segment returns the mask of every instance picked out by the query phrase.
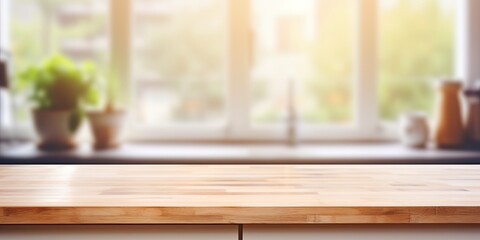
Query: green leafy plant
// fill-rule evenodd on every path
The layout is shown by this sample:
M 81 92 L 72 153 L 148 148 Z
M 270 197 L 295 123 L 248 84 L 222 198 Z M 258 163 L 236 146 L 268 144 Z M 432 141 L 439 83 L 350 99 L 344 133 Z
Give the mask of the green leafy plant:
M 76 64 L 66 57 L 59 54 L 56 54 L 44 60 L 39 66 L 31 66 L 18 74 L 18 88 L 22 90 L 27 89 L 30 94 L 30 99 L 38 110 L 69 110 L 73 111 L 71 125 L 72 129 L 76 129 L 80 123 L 83 115 L 84 110 L 87 105 L 95 105 L 98 101 L 98 92 L 94 85 L 95 84 L 96 72 L 94 64 L 90 62 L 86 62 L 81 65 Z
M 78 66 L 70 60 L 62 55 L 56 54 L 46 60 L 38 66 L 31 66 L 18 74 L 18 85 L 20 89 L 28 89 L 30 92 L 30 100 L 35 104 L 38 109 L 51 110 L 64 110 L 81 109 L 86 105 L 95 104 L 98 100 L 98 93 L 94 85 L 96 73 L 94 64 L 86 61 L 82 66 Z

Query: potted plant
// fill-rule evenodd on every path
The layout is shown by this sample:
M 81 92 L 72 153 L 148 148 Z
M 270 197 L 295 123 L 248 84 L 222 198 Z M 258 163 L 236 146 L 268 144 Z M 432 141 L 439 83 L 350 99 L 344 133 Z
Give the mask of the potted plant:
M 94 88 L 95 68 L 93 64 L 87 62 L 80 66 L 76 65 L 69 59 L 59 54 L 56 54 L 45 60 L 39 66 L 31 66 L 18 74 L 18 87 L 21 89 L 28 89 L 30 92 L 30 100 L 34 103 L 33 117 L 34 123 L 39 140 L 39 148 L 46 150 L 57 150 L 70 149 L 76 147 L 75 135 L 81 124 L 83 119 L 85 106 L 96 103 L 98 96 L 96 89 Z
M 106 79 L 103 89 L 103 96 L 105 99 L 105 103 L 103 109 L 89 112 L 88 115 L 90 125 L 94 138 L 94 149 L 107 149 L 119 147 L 121 141 L 122 129 L 125 121 L 126 115 L 125 111 L 119 106 L 120 96 L 120 91 L 118 85 L 118 78 L 112 70 L 105 79 Z

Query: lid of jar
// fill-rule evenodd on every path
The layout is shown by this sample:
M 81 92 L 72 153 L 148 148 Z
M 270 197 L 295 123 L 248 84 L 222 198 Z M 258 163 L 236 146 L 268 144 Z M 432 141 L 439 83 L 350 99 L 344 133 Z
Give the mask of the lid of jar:
M 480 98 L 480 90 L 476 90 L 468 89 L 464 91 L 464 94 L 468 97 L 476 97 Z
M 458 89 L 462 88 L 463 83 L 462 82 L 460 79 L 441 79 L 436 81 L 436 86 L 440 88 L 449 88 Z
M 464 93 L 467 97 L 480 97 L 480 81 L 476 81 L 472 83 L 467 87 L 465 88 Z

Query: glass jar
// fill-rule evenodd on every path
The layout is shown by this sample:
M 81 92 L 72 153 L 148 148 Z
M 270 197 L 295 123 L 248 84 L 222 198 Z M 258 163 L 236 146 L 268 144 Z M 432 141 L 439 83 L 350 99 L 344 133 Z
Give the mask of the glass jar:
M 471 88 L 473 89 L 468 89 L 464 92 L 466 97 L 467 103 L 467 116 L 466 123 L 465 134 L 469 143 L 480 144 L 480 88 Z

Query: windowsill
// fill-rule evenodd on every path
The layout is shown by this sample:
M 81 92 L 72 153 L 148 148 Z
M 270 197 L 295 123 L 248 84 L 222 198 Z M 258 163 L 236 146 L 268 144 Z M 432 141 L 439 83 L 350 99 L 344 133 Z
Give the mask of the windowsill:
M 42 152 L 37 150 L 33 144 L 26 144 L 13 147 L 2 147 L 0 155 L 0 164 L 480 164 L 480 150 L 440 150 L 432 148 L 424 149 L 409 149 L 395 143 L 376 144 L 307 144 L 291 147 L 284 145 L 223 145 L 205 144 L 201 145 L 173 144 L 132 144 L 124 144 L 120 149 L 104 151 L 94 151 L 87 145 L 80 146 L 77 150 L 65 152 Z

